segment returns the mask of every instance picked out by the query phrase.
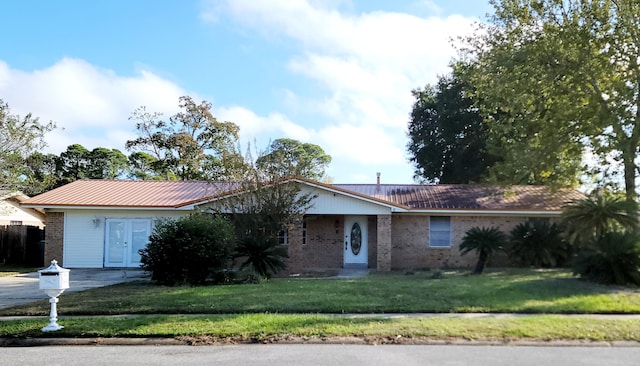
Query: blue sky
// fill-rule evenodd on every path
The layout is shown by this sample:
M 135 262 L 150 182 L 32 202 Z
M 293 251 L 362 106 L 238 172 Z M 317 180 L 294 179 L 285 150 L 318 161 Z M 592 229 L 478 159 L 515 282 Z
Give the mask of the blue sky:
M 473 22 L 483 20 L 491 8 L 486 0 L 227 0 L 62 0 L 56 1 L 22 0 L 3 3 L 0 25 L 0 34 L 4 34 L 0 54 L 0 98 L 9 103 L 13 113 L 23 115 L 30 112 L 44 120 L 52 120 L 65 129 L 49 134 L 47 152 L 60 153 L 70 144 L 79 143 L 90 149 L 101 147 L 124 149 L 124 141 L 135 137 L 134 123 L 127 118 L 139 106 L 168 115 L 176 113 L 179 95 L 213 102 L 216 118 L 240 125 L 241 145 L 256 144 L 258 149 L 264 149 L 270 140 L 286 137 L 320 145 L 334 159 L 326 173 L 337 183 L 374 183 L 377 172 L 381 172 L 383 183 L 413 183 L 413 169 L 408 161 L 406 128 L 413 101 L 411 90 L 436 81 L 437 76 L 447 72 L 447 64 L 456 53 L 449 40 L 473 31 Z

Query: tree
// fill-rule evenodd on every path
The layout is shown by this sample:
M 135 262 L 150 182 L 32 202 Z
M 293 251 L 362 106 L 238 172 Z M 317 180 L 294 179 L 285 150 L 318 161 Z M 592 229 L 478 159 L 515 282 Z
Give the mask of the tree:
M 22 118 L 20 116 L 12 114 L 8 104 L 0 99 L 0 190 L 13 190 L 21 188 L 21 177 L 23 173 L 24 160 L 32 153 L 45 147 L 46 143 L 44 140 L 45 135 L 56 128 L 55 122 L 41 123 L 38 118 L 28 114 Z
M 635 199 L 638 168 L 635 158 L 640 146 L 640 44 L 640 2 L 612 0 L 490 0 L 496 11 L 490 19 L 490 24 L 467 39 L 464 56 L 475 63 L 472 82 L 487 111 L 504 110 L 511 118 L 490 121 L 494 143 L 503 150 L 505 164 L 495 166 L 502 175 L 518 173 L 516 167 L 526 165 L 539 166 L 542 177 L 564 176 L 559 182 L 565 184 L 575 183 L 582 169 L 581 158 L 585 151 L 593 152 L 600 160 L 599 172 L 603 173 L 610 158 L 622 166 L 627 201 Z
M 117 149 L 111 149 L 100 147 L 98 147 L 89 152 L 86 157 L 87 162 L 86 171 L 86 177 L 93 179 L 115 179 L 123 176 L 129 167 L 127 156 Z
M 61 173 L 62 181 L 66 183 L 72 182 L 80 179 L 87 178 L 87 168 L 89 164 L 88 159 L 89 151 L 83 146 L 79 144 L 73 144 L 68 146 L 66 150 L 60 154 L 58 169 Z
M 235 153 L 235 144 L 238 138 L 239 127 L 231 122 L 218 122 L 211 112 L 212 104 L 204 101 L 197 105 L 191 97 L 183 96 L 178 100 L 181 111 L 171 117 L 168 122 L 161 120 L 161 113 L 148 113 L 144 107 L 138 108 L 129 119 L 136 120 L 136 129 L 139 135 L 136 139 L 125 142 L 127 150 L 136 150 L 148 153 L 155 158 L 151 166 L 156 174 L 161 174 L 167 179 L 178 178 L 184 180 L 204 180 L 208 179 L 219 180 L 218 170 L 213 168 L 224 165 L 226 157 Z
M 565 207 L 562 214 L 563 225 L 565 226 L 568 240 L 571 244 L 582 246 L 609 232 L 619 231 L 622 232 L 635 232 L 638 228 L 637 206 L 635 202 L 628 201 L 613 197 L 608 197 L 602 194 L 598 194 L 593 197 L 576 202 Z
M 213 213 L 229 215 L 235 227 L 238 240 L 238 245 L 234 256 L 243 260 L 241 267 L 250 267 L 258 276 L 269 277 L 284 268 L 284 260 L 287 256 L 287 248 L 283 247 L 277 239 L 279 233 L 286 232 L 288 228 L 302 221 L 304 214 L 311 205 L 315 196 L 311 193 L 303 192 L 300 185 L 289 177 L 286 170 L 271 168 L 278 165 L 268 165 L 265 170 L 256 164 L 247 163 L 238 171 L 229 184 L 229 189 L 237 193 L 228 196 L 211 204 L 210 209 Z M 244 160 L 250 162 L 254 160 L 248 155 Z M 255 161 L 260 161 L 263 156 L 259 156 Z
M 21 190 L 27 195 L 34 196 L 59 186 L 61 181 L 60 175 L 58 169 L 58 163 L 59 157 L 53 153 L 45 154 L 38 152 L 34 152 L 25 159 L 25 173 L 26 179 L 23 181 Z
M 163 179 L 163 176 L 157 171 L 157 159 L 149 153 L 139 151 L 130 154 L 128 158 L 129 170 L 129 179 L 148 180 Z
M 281 138 L 275 140 L 271 143 L 267 152 L 257 159 L 256 164 L 259 169 L 272 176 L 288 177 L 286 176 L 296 176 L 318 181 L 324 177 L 325 169 L 331 161 L 331 156 L 327 155 L 321 147 L 317 145 L 309 143 L 302 143 L 294 139 Z
M 481 181 L 487 174 L 487 169 L 496 162 L 496 157 L 489 153 L 486 144 L 489 133 L 488 128 L 470 96 L 470 86 L 458 76 L 461 65 L 450 75 L 440 77 L 435 87 L 428 84 L 424 89 L 415 89 L 412 93 L 416 100 L 413 106 L 408 131 L 410 141 L 407 147 L 411 156 L 409 160 L 415 165 L 414 178 L 424 178 L 430 182 L 447 183 L 467 183 Z
M 474 251 L 478 254 L 478 259 L 473 274 L 481 274 L 484 270 L 486 264 L 491 256 L 495 253 L 503 249 L 507 241 L 506 235 L 496 227 L 486 228 L 473 227 L 466 232 L 459 247 L 462 256 L 469 253 L 469 252 Z

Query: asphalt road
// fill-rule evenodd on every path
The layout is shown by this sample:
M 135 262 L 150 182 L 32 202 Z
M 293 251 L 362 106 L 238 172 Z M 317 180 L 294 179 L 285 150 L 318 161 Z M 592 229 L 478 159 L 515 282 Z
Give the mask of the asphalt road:
M 291 366 L 296 365 L 325 366 L 338 365 L 361 366 L 395 365 L 410 366 L 414 365 L 427 366 L 434 365 L 445 366 L 449 365 L 534 366 L 559 365 L 565 366 L 582 365 L 605 365 L 609 366 L 638 365 L 640 358 L 640 347 L 558 347 L 536 346 L 465 346 L 445 345 L 441 346 L 403 345 L 372 346 L 368 345 L 316 345 L 297 344 L 293 345 L 235 345 L 213 346 L 61 346 L 0 348 L 0 364 L 7 366 L 19 365 L 23 366 L 130 365 L 178 366 L 183 365 L 266 365 Z

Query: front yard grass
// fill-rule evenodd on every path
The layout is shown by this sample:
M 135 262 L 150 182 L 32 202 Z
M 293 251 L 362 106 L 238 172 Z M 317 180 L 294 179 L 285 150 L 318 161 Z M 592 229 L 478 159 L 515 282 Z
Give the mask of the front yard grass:
M 27 266 L 18 265 L 4 264 L 0 264 L 0 277 L 7 276 L 11 276 L 20 274 L 25 273 L 33 272 L 39 269 L 41 269 L 41 267 L 36 268 Z
M 46 324 L 49 307 L 47 300 L 1 310 L 0 315 L 40 315 L 40 319 L 25 319 L 0 322 L 0 337 L 176 337 L 184 337 L 243 340 L 277 340 L 289 337 L 355 337 L 371 339 L 374 343 L 422 338 L 446 340 L 453 338 L 488 340 L 582 340 L 601 341 L 624 340 L 640 341 L 640 319 L 622 320 L 575 316 L 569 317 L 542 314 L 640 314 L 640 288 L 604 286 L 578 280 L 565 270 L 510 270 L 490 270 L 479 277 L 460 271 L 443 271 L 442 276 L 430 271 L 417 271 L 410 273 L 375 274 L 356 279 L 287 278 L 276 279 L 258 284 L 193 287 L 171 287 L 155 286 L 143 281 L 123 284 L 62 295 L 58 307 L 60 322 L 66 328 L 53 334 L 41 333 L 40 328 Z M 528 317 L 470 318 L 466 317 L 343 317 L 328 314 L 359 313 L 518 313 L 541 314 Z
M 567 270 L 525 270 L 511 269 L 489 271 L 479 276 L 474 276 L 462 271 L 447 271 L 439 278 L 429 271 L 419 271 L 409 275 L 401 273 L 375 274 L 356 279 L 313 279 L 297 278 L 275 279 L 258 284 L 191 287 L 172 287 L 156 286 L 146 282 L 127 283 L 75 293 L 61 295 L 58 310 L 60 315 L 170 314 L 296 313 L 462 313 L 469 312 L 492 313 L 568 313 L 577 314 L 600 313 L 640 313 L 640 288 L 604 286 L 576 279 Z M 48 302 L 43 300 L 26 305 L 0 310 L 0 315 L 48 315 Z

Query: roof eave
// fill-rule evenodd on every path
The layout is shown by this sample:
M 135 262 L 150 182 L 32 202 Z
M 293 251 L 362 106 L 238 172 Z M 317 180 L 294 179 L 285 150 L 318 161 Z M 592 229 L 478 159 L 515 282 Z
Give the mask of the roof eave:
M 193 207 L 187 206 L 180 207 L 172 206 L 132 206 L 106 205 L 102 206 L 88 205 L 22 205 L 21 207 L 27 208 L 48 210 L 55 209 L 71 209 L 94 210 L 110 210 L 114 209 L 131 210 L 158 210 L 156 211 L 165 210 L 186 211 L 194 209 Z
M 560 210 L 529 210 L 507 209 L 502 210 L 494 209 L 412 209 L 404 212 L 410 213 L 423 214 L 456 215 L 473 216 L 560 216 L 563 212 Z

